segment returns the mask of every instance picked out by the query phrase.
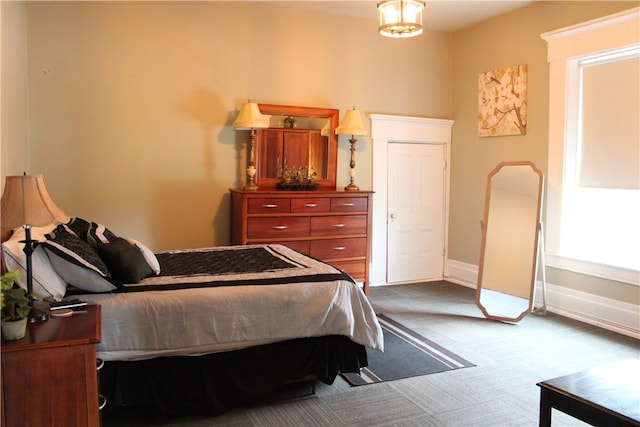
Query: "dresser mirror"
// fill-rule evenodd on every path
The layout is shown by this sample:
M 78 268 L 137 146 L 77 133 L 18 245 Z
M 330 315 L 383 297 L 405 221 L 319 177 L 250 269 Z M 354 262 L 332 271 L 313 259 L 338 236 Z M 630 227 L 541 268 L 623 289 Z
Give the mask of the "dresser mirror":
M 271 116 L 268 128 L 257 130 L 255 158 L 257 171 L 256 183 L 262 190 L 273 190 L 284 177 L 286 172 L 300 172 L 306 176 L 313 175 L 313 182 L 317 184 L 319 189 L 336 190 L 337 150 L 338 140 L 335 131 L 339 121 L 339 110 L 335 109 L 264 104 L 259 104 L 260 113 Z
M 517 322 L 533 310 L 536 276 L 541 239 L 541 213 L 543 182 L 543 173 L 531 162 L 503 162 L 490 172 L 488 176 L 483 225 L 476 303 L 488 319 Z

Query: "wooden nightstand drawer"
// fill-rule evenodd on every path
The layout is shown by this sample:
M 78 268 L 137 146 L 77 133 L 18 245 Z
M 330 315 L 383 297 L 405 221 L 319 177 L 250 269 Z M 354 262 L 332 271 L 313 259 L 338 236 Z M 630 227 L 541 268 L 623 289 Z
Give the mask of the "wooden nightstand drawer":
M 330 199 L 325 197 L 326 198 L 297 198 L 291 200 L 291 213 L 325 213 L 330 211 Z
M 253 214 L 257 214 L 282 213 L 290 213 L 290 199 L 282 198 L 253 198 L 248 200 L 248 213 Z
M 331 212 L 367 212 L 368 206 L 368 197 L 341 197 L 339 198 L 331 198 Z
M 305 237 L 309 236 L 309 217 L 279 217 L 277 218 L 247 218 L 247 237 L 250 239 L 277 239 L 297 237 Z
M 328 239 L 329 240 L 317 240 L 311 241 L 310 255 L 323 260 L 357 257 L 366 257 L 366 249 L 367 241 L 364 237 L 362 238 Z
M 311 217 L 311 236 L 333 236 L 361 234 L 366 234 L 367 226 L 367 215 L 337 215 L 339 216 Z

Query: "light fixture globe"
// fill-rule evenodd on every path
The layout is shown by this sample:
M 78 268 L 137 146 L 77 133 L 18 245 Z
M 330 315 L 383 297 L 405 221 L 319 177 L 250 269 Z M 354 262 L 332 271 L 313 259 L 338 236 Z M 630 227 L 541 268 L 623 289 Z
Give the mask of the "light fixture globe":
M 379 34 L 387 37 L 398 38 L 404 38 L 413 37 L 422 34 L 423 30 L 423 12 L 425 5 L 425 1 L 411 0 L 386 0 L 378 3 L 379 21 Z

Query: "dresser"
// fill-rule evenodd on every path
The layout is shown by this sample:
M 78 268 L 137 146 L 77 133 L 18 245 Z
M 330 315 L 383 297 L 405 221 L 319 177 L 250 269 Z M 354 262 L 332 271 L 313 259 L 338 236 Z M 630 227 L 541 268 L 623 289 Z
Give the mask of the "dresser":
M 25 338 L 14 341 L 2 341 L 1 355 L 2 377 L 2 426 L 7 427 L 43 426 L 86 427 L 99 427 L 100 423 L 96 345 L 101 339 L 100 305 L 89 305 L 86 310 L 64 318 L 51 318 L 44 322 L 28 325 Z
M 231 243 L 235 245 L 260 244 L 282 244 L 300 252 L 328 263 L 348 273 L 355 279 L 363 283 L 363 290 L 368 296 L 371 248 L 372 200 L 373 193 L 369 191 L 264 191 L 246 191 L 231 189 Z

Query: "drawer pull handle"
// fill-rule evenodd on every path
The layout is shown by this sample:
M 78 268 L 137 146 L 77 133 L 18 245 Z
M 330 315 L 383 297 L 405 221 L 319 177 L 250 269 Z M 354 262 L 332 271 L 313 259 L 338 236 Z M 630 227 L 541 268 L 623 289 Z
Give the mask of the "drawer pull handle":
M 342 246 L 338 247 L 334 247 L 331 249 L 338 251 L 342 251 L 346 249 L 346 247 L 345 246 Z
M 343 203 L 343 206 L 346 207 L 351 207 L 355 206 L 355 203 Z
M 99 358 L 97 358 L 96 361 L 97 368 L 96 369 L 97 371 L 101 370 L 104 365 L 104 360 Z
M 101 411 L 105 407 L 107 403 L 107 399 L 103 395 L 99 395 L 98 398 L 99 408 L 97 408 Z
M 264 208 L 268 208 L 273 209 L 271 208 L 276 208 L 279 206 L 276 204 L 263 204 L 262 207 Z
M 317 207 L 317 203 L 305 203 L 305 207 L 313 208 Z
M 271 227 L 276 230 L 283 230 L 287 229 L 287 226 L 285 225 L 280 225 L 276 226 Z
M 333 224 L 333 227 L 340 228 L 344 227 L 347 225 L 343 223 L 338 223 L 340 224 Z

